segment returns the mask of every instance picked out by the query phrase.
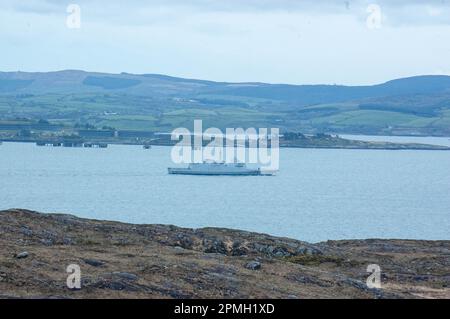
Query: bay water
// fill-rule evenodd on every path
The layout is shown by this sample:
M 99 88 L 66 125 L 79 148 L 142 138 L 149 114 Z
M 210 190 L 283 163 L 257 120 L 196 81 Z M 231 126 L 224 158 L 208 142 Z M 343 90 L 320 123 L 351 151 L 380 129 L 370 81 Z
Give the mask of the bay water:
M 169 175 L 166 168 L 172 165 L 169 147 L 154 147 L 147 151 L 140 146 L 111 145 L 106 149 L 43 147 L 25 143 L 4 143 L 0 147 L 0 209 L 23 208 L 49 213 L 67 213 L 87 218 L 149 224 L 171 224 L 184 227 L 225 227 L 260 232 L 314 242 L 332 239 L 379 238 L 424 239 L 450 239 L 450 152 L 442 151 L 338 150 L 334 149 L 280 149 L 280 170 L 277 176 L 193 176 Z

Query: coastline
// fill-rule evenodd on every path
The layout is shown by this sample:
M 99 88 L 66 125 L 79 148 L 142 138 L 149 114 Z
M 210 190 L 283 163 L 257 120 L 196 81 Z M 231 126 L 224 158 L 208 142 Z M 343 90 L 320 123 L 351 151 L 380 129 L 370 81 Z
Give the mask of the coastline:
M 387 240 L 374 239 L 329 241 L 313 244 L 297 240 L 244 231 L 216 228 L 189 229 L 168 225 L 138 225 L 109 221 L 84 219 L 69 215 L 39 213 L 26 210 L 13 209 L 0 212 L 0 298 L 450 298 L 450 278 L 448 273 L 450 257 L 450 241 L 406 240 L 397 239 Z M 78 290 L 71 290 L 66 287 L 66 267 L 70 264 L 79 264 L 82 274 L 82 287 Z M 368 276 L 366 269 L 369 264 L 378 264 L 382 271 L 382 289 L 369 289 L 365 283 Z
M 450 151 L 450 147 L 443 145 L 426 144 L 418 143 L 398 143 L 373 141 L 349 140 L 342 138 L 334 138 L 330 140 L 308 141 L 280 141 L 279 147 L 284 148 L 322 149 L 338 149 L 361 150 L 409 150 L 432 151 Z M 132 141 L 120 140 L 98 139 L 94 140 L 90 139 L 88 143 L 93 144 L 97 143 L 115 145 L 136 145 L 141 146 L 145 145 L 156 146 L 174 146 L 177 142 L 169 141 Z M 0 139 L 0 146 L 2 142 L 13 143 L 31 143 L 36 144 L 40 142 L 44 142 L 43 140 L 29 139 Z M 81 147 L 79 146 L 68 146 L 71 147 Z

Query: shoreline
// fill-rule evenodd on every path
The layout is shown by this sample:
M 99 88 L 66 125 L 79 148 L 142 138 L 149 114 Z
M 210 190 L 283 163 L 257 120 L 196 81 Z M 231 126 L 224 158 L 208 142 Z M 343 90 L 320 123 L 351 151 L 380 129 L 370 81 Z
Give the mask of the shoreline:
M 167 225 L 144 225 L 79 218 L 71 215 L 57 214 L 44 214 L 22 209 L 9 209 L 0 213 L 0 298 L 360 298 L 450 298 L 450 276 L 448 272 L 450 256 L 450 241 L 383 239 L 349 240 L 328 241 L 314 244 L 292 239 L 244 231 L 219 228 L 190 229 Z M 70 264 L 80 265 L 82 288 L 78 290 L 70 290 L 65 286 L 66 268 Z M 368 264 L 379 264 L 382 270 L 382 289 L 366 287 L 367 269 Z
M 385 150 L 400 151 L 404 150 L 431 151 L 450 151 L 450 147 L 441 145 L 414 143 L 373 142 L 369 141 L 353 140 L 340 139 L 354 144 L 336 145 L 322 145 L 304 144 L 306 145 L 280 143 L 279 147 L 282 148 L 311 149 L 333 149 L 356 150 Z M 164 146 L 171 147 L 175 145 L 175 143 L 147 142 L 142 142 L 120 141 L 114 140 L 89 140 L 89 143 L 98 143 L 110 145 L 126 145 L 141 146 L 145 145 L 156 146 Z M 39 140 L 15 139 L 1 139 L 0 143 L 26 143 L 30 143 L 35 144 L 43 141 Z M 71 148 L 84 148 L 80 146 L 60 146 L 58 147 Z

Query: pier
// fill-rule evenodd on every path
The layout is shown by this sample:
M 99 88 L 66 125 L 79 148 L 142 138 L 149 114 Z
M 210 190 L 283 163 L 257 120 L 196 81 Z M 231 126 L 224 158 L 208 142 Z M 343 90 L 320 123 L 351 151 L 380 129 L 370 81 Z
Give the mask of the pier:
M 50 147 L 75 147 L 82 148 L 80 147 L 89 148 L 107 148 L 109 144 L 105 143 L 98 143 L 74 141 L 39 141 L 35 143 L 37 144 L 36 145 L 41 147 L 45 146 Z

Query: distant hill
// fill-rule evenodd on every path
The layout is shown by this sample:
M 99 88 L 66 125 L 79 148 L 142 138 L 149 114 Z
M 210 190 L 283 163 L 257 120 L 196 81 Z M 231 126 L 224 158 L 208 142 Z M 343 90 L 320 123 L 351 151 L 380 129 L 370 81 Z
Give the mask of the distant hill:
M 84 122 L 100 125 L 112 125 L 133 129 L 149 128 L 166 130 L 181 125 L 188 125 L 193 118 L 202 118 L 212 125 L 221 127 L 233 125 L 251 126 L 276 125 L 287 131 L 337 132 L 391 134 L 429 134 L 450 135 L 450 76 L 421 76 L 399 79 L 371 86 L 315 85 L 297 85 L 258 83 L 232 83 L 180 78 L 155 74 L 136 75 L 127 73 L 113 74 L 66 70 L 55 72 L 0 72 L 0 112 L 0 119 L 19 117 L 43 118 L 67 123 Z M 15 107 L 11 109 L 11 98 Z
M 108 92 L 134 94 L 149 96 L 158 95 L 188 95 L 193 97 L 204 94 L 209 94 L 233 97 L 244 97 L 286 101 L 294 101 L 304 105 L 345 101 L 394 95 L 415 94 L 424 94 L 442 92 L 450 92 L 450 76 L 420 76 L 400 79 L 373 86 L 312 85 L 298 85 L 255 83 L 232 83 L 178 78 L 164 75 L 152 74 L 136 75 L 127 73 L 115 74 L 98 73 L 71 70 L 42 73 L 14 72 L 0 72 L 0 93 L 25 93 L 42 94 L 53 93 L 96 92 L 103 93 Z

